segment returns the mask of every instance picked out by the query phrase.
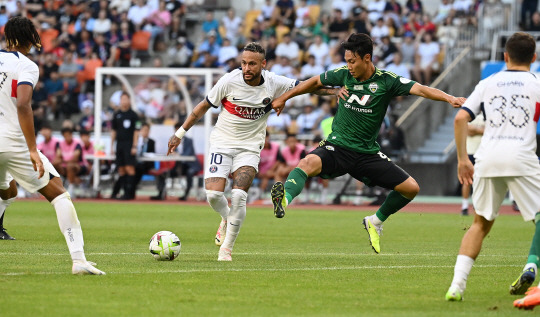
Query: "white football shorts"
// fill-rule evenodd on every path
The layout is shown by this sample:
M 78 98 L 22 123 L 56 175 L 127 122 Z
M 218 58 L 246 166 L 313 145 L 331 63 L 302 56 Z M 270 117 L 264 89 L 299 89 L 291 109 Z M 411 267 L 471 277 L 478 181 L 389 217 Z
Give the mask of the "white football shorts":
M 489 221 L 493 220 L 498 216 L 500 207 L 509 189 L 519 208 L 523 218 L 526 221 L 534 220 L 537 212 L 540 212 L 540 174 L 536 175 L 528 176 L 498 177 L 474 177 L 473 182 L 473 188 L 472 201 L 476 213 Z
M 228 179 L 229 175 L 241 167 L 246 166 L 252 166 L 257 172 L 260 159 L 260 153 L 244 150 L 246 149 L 227 149 L 210 147 L 209 154 L 206 160 L 208 164 L 204 174 L 205 174 L 205 179 L 215 177 Z
M 14 178 L 27 192 L 34 193 L 46 186 L 50 179 L 50 174 L 60 178 L 60 176 L 48 159 L 39 151 L 38 152 L 43 163 L 45 172 L 42 178 L 38 178 L 39 174 L 34 169 L 30 159 L 30 155 L 28 151 L 24 151 L 20 152 L 8 152 L 0 153 L 0 189 L 4 190 L 9 187 L 9 183 Z

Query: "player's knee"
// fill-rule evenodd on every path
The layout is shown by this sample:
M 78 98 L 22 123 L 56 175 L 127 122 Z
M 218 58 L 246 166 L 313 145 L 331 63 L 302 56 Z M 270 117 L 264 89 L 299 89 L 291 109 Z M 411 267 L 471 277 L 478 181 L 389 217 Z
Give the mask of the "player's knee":
M 315 155 L 309 155 L 302 159 L 301 159 L 297 167 L 303 170 L 308 176 L 312 176 L 317 175 L 321 172 L 322 166 L 322 162 L 319 156 Z
M 223 199 L 224 195 L 224 193 L 219 191 L 210 190 L 206 190 L 206 194 L 208 203 L 211 205 L 213 205 L 217 203 Z

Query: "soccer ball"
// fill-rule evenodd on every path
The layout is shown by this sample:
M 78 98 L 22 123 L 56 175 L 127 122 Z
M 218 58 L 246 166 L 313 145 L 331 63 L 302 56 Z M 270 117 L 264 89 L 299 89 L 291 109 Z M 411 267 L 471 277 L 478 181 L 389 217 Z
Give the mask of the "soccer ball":
M 173 233 L 169 231 L 160 231 L 153 235 L 151 239 L 150 238 L 149 249 L 150 253 L 154 256 L 154 258 L 160 261 L 170 260 L 171 261 L 178 257 L 181 249 L 181 243 L 179 238 Z

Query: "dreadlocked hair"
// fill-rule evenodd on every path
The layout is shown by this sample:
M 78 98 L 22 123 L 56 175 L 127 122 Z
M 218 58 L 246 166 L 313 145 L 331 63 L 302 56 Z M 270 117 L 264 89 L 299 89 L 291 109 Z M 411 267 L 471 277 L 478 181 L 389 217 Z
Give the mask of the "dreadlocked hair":
M 27 47 L 31 45 L 35 47 L 39 50 L 42 46 L 40 37 L 32 21 L 25 17 L 21 17 L 17 16 L 9 19 L 5 26 L 5 31 L 4 29 L 7 45 L 9 48 L 22 47 Z

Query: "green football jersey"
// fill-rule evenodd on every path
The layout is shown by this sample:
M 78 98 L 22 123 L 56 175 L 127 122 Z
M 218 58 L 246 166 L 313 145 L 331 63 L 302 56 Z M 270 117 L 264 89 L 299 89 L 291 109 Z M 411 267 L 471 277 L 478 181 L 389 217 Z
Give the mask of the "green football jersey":
M 357 81 L 350 73 L 346 65 L 337 69 L 327 71 L 319 76 L 323 85 L 346 87 L 349 93 L 348 100 L 339 99 L 337 112 L 332 125 L 332 133 L 326 138 L 329 142 L 350 150 L 362 153 L 373 154 L 379 151 L 380 147 L 376 140 L 391 99 L 397 96 L 408 95 L 415 82 L 409 79 L 401 77 L 393 73 L 375 68 L 374 74 L 367 81 Z

